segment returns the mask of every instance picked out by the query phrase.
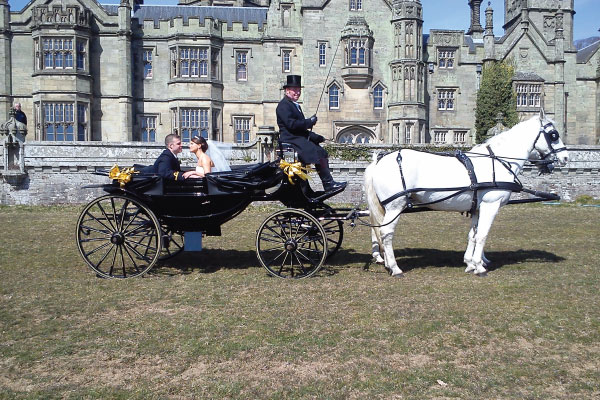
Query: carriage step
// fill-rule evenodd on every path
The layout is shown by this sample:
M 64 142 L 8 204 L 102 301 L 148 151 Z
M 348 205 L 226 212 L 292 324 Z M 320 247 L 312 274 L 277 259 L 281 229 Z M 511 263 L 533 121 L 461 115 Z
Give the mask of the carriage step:
M 197 252 L 202 251 L 202 242 L 203 232 L 184 232 L 184 252 Z

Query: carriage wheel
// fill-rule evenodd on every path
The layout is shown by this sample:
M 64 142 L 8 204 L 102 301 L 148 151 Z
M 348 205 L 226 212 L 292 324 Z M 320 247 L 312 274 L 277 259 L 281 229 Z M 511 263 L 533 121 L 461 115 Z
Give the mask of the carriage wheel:
M 162 249 L 159 258 L 161 261 L 169 259 L 175 256 L 184 250 L 184 233 L 180 231 L 171 228 L 164 224 L 161 225 L 162 233 Z
M 256 246 L 257 256 L 260 263 L 270 274 L 282 278 L 306 278 L 316 273 L 322 266 L 327 255 L 327 243 L 325 231 L 317 219 L 305 211 L 293 209 L 289 209 L 276 212 L 267 218 L 260 227 L 257 233 Z
M 325 219 L 320 221 L 327 235 L 327 248 L 328 250 L 327 259 L 334 255 L 340 248 L 343 240 L 343 222 L 340 220 L 329 220 Z M 311 210 L 311 214 L 318 218 L 325 217 L 332 212 L 332 208 L 324 204 L 322 209 Z
M 80 253 L 86 262 L 98 275 L 108 278 L 129 278 L 143 275 L 153 267 L 161 254 L 161 231 L 159 222 L 151 210 L 141 203 L 128 197 L 119 195 L 107 195 L 94 200 L 85 207 L 78 220 L 76 237 Z

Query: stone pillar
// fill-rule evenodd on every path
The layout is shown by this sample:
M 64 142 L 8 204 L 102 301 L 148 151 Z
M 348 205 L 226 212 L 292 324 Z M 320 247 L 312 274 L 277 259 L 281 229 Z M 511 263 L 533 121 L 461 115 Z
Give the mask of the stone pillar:
M 555 34 L 555 79 L 554 114 L 553 118 L 563 137 L 564 142 L 567 143 L 568 137 L 566 116 L 567 118 L 567 111 L 565 107 L 567 100 L 567 95 L 565 91 L 565 69 L 564 46 L 563 23 L 563 13 L 559 11 L 556 15 Z
M 0 118 L 4 119 L 4 118 L 8 119 L 9 113 L 12 108 L 12 102 L 11 59 L 11 41 L 10 18 L 10 6 L 7 0 L 0 0 Z
M 479 39 L 482 37 L 483 29 L 480 23 L 480 9 L 482 0 L 469 0 L 468 4 L 469 4 L 471 11 L 471 18 L 470 27 L 467 33 L 468 35 L 472 35 L 475 38 Z
M 119 71 L 121 71 L 119 78 L 119 100 L 120 130 L 121 140 L 130 142 L 133 138 L 133 115 L 132 86 L 133 72 L 131 38 L 131 12 L 132 8 L 129 0 L 121 0 L 118 10 L 118 15 L 119 27 L 118 34 L 119 62 Z

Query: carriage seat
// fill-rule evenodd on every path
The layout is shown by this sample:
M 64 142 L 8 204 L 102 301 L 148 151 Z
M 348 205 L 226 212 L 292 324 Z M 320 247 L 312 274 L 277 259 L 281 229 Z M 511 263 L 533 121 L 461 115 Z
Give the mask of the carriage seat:
M 291 144 L 284 142 L 280 142 L 279 147 L 277 151 L 279 158 L 291 163 L 299 162 L 298 154 L 295 148 Z M 306 164 L 302 163 L 303 167 Z

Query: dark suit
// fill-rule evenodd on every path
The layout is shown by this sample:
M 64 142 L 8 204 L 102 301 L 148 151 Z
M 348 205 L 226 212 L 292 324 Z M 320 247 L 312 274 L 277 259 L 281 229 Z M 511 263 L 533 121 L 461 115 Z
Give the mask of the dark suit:
M 318 144 L 324 141 L 324 137 L 311 131 L 313 124 L 311 120 L 305 118 L 303 112 L 296 107 L 293 101 L 286 96 L 279 102 L 276 110 L 277 121 L 280 131 L 280 141 L 291 144 L 296 150 L 301 161 L 306 164 L 316 164 L 320 160 L 328 157 L 327 152 L 322 148 Z
M 24 124 L 27 125 L 27 118 L 25 113 L 21 110 L 15 110 L 15 120 Z
M 183 173 L 181 172 L 179 160 L 176 157 L 169 149 L 165 149 L 159 156 L 156 160 L 153 166 L 145 168 L 142 172 L 147 173 L 155 173 L 161 176 L 166 179 L 175 180 L 184 180 Z

